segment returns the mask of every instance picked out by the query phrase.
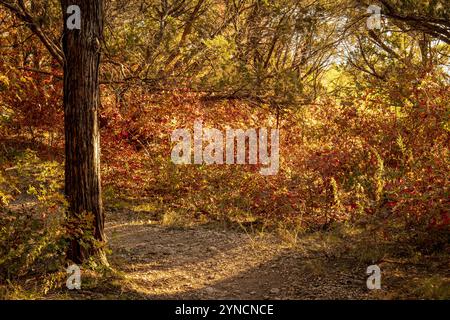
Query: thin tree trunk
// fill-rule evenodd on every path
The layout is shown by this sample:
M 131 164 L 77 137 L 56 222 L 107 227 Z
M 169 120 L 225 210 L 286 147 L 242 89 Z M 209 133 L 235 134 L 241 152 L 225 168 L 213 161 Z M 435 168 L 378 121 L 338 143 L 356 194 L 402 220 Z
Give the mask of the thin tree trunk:
M 66 156 L 65 169 L 65 192 L 69 207 L 68 212 L 69 221 L 76 225 L 68 226 L 72 229 L 78 227 L 84 228 L 84 237 L 91 232 L 91 237 L 87 239 L 78 234 L 72 238 L 68 253 L 68 258 L 76 263 L 81 263 L 91 256 L 99 256 L 102 262 L 106 262 L 103 251 L 99 245 L 105 243 L 104 226 L 104 214 L 102 209 L 100 167 L 100 140 L 98 122 L 98 111 L 100 102 L 99 91 L 99 78 L 100 46 L 103 30 L 103 0 L 61 0 L 64 19 L 63 52 L 65 56 L 64 69 L 64 101 L 65 123 L 65 152 Z M 71 5 L 76 5 L 80 7 L 81 13 L 81 29 L 69 30 L 66 23 L 68 16 L 66 8 Z M 92 213 L 93 221 L 89 226 L 84 225 L 90 220 L 85 218 Z

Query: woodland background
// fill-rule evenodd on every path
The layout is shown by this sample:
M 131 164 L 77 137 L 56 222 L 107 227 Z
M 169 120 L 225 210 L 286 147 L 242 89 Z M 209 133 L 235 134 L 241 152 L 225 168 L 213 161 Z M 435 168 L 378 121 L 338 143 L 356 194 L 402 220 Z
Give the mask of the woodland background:
M 364 1 L 342 0 L 177 0 L 105 0 L 104 38 L 102 42 L 100 119 L 103 199 L 107 223 L 152 224 L 187 235 L 195 228 L 204 228 L 248 235 L 253 239 L 274 235 L 294 253 L 308 237 L 323 244 L 317 251 L 325 254 L 324 266 L 331 257 L 351 270 L 374 264 L 392 263 L 397 268 L 386 279 L 392 291 L 369 294 L 369 298 L 449 298 L 449 215 L 450 7 L 448 0 L 380 0 Z M 143 297 L 134 286 L 132 291 L 123 264 L 114 246 L 108 252 L 111 267 L 106 268 L 87 262 L 89 278 L 84 293 L 70 293 L 65 289 L 64 254 L 68 239 L 76 231 L 65 218 L 64 179 L 64 127 L 62 101 L 61 34 L 63 20 L 58 0 L 32 0 L 28 1 L 0 1 L 0 296 L 7 298 L 112 298 L 124 293 L 124 298 Z M 280 172 L 274 176 L 260 176 L 258 166 L 177 166 L 170 161 L 170 133 L 177 128 L 193 128 L 194 120 L 203 118 L 204 126 L 218 128 L 280 127 Z M 378 5 L 382 10 L 381 29 L 367 29 L 368 5 Z M 172 291 L 183 297 L 183 288 Z M 289 298 L 304 298 L 293 293 Z M 277 287 L 270 292 L 279 295 Z

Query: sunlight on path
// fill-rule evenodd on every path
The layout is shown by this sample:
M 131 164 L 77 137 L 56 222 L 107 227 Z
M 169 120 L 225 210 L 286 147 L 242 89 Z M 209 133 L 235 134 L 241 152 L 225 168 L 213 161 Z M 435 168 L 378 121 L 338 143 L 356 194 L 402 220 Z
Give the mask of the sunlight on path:
M 279 245 L 268 239 L 260 240 L 257 246 L 245 233 L 223 232 L 208 230 L 173 230 L 154 225 L 141 225 L 120 224 L 116 225 L 108 225 L 107 229 L 110 236 L 110 243 L 117 253 L 118 260 L 130 260 L 124 269 L 131 284 L 135 290 L 145 294 L 172 295 L 188 291 L 204 289 L 209 294 L 213 293 L 220 294 L 221 289 L 214 289 L 215 285 L 223 283 L 228 279 L 235 278 L 275 258 L 280 249 Z

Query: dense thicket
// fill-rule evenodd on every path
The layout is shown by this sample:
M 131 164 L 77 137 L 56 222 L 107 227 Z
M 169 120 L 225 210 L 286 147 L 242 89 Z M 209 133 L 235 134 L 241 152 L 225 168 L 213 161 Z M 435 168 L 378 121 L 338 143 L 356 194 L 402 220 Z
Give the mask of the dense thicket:
M 105 25 L 100 70 L 101 97 L 100 118 L 105 199 L 108 210 L 134 204 L 137 199 L 146 199 L 145 212 L 170 214 L 175 221 L 190 219 L 217 219 L 243 222 L 260 220 L 269 227 L 286 222 L 301 231 L 328 228 L 337 222 L 369 223 L 383 238 L 412 239 L 440 249 L 448 240 L 449 206 L 449 107 L 450 7 L 447 0 L 422 1 L 390 0 L 279 0 L 275 1 L 257 0 L 112 0 L 105 3 Z M 60 197 L 63 136 L 62 81 L 63 77 L 62 16 L 59 0 L 0 1 L 0 208 L 28 193 L 42 201 L 35 214 L 44 216 L 32 230 L 42 232 L 42 225 L 51 225 L 45 216 L 65 205 Z M 206 126 L 218 128 L 279 127 L 281 131 L 281 165 L 279 175 L 263 178 L 253 166 L 175 166 L 170 161 L 170 133 L 177 128 L 192 128 L 194 120 L 202 118 Z M 11 214 L 1 215 L 2 229 L 0 236 L 28 240 L 34 233 L 13 233 L 28 224 Z M 11 254 L 9 240 L 0 244 L 3 262 L 29 265 L 35 255 L 19 247 Z M 368 28 L 368 6 L 381 8 L 380 28 Z

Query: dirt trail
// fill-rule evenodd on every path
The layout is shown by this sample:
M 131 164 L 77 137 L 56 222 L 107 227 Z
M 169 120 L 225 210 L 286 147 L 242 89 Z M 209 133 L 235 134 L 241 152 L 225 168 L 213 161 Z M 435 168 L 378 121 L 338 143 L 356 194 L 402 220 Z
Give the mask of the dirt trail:
M 79 292 L 58 291 L 47 295 L 44 299 L 107 299 L 111 298 L 142 299 L 366 299 L 374 296 L 367 290 L 365 282 L 366 278 L 364 265 L 355 266 L 354 261 L 344 262 L 331 257 L 315 243 L 307 242 L 293 247 L 272 234 L 266 233 L 260 235 L 217 225 L 199 225 L 189 228 L 175 228 L 162 225 L 160 217 L 149 215 L 138 215 L 134 211 L 122 209 L 115 211 L 107 211 L 106 230 L 110 252 L 108 259 L 113 269 L 121 272 L 126 278 L 111 286 L 107 283 L 85 287 Z M 16 211 L 26 210 L 36 205 L 35 199 L 31 197 L 22 197 L 10 205 L 8 209 Z
M 67 291 L 64 286 L 42 297 L 44 299 L 239 299 L 364 299 L 437 298 L 448 297 L 450 290 L 450 275 L 448 267 L 448 254 L 428 255 L 417 253 L 411 257 L 410 248 L 390 243 L 390 251 L 367 239 L 362 239 L 359 233 L 345 236 L 320 231 L 310 236 L 304 234 L 295 243 L 283 241 L 273 233 L 246 232 L 242 229 L 217 223 L 204 225 L 197 224 L 191 227 L 175 228 L 162 224 L 162 217 L 151 213 L 140 213 L 122 208 L 117 210 L 107 210 L 106 224 L 109 252 L 108 258 L 114 274 L 90 273 L 86 270 L 81 291 Z M 382 290 L 368 290 L 366 284 L 366 268 L 372 264 L 378 264 L 382 271 Z M 11 204 L 10 209 L 18 211 L 25 210 L 35 205 L 35 201 L 26 197 Z
M 351 267 L 347 264 L 328 257 L 322 253 L 291 248 L 272 235 L 256 236 L 244 232 L 199 226 L 194 228 L 176 229 L 165 227 L 157 222 L 131 221 L 122 219 L 108 222 L 106 227 L 110 246 L 113 253 L 110 259 L 114 267 L 125 273 L 130 289 L 145 298 L 154 299 L 331 299 L 368 299 L 372 294 L 366 288 L 365 266 Z

